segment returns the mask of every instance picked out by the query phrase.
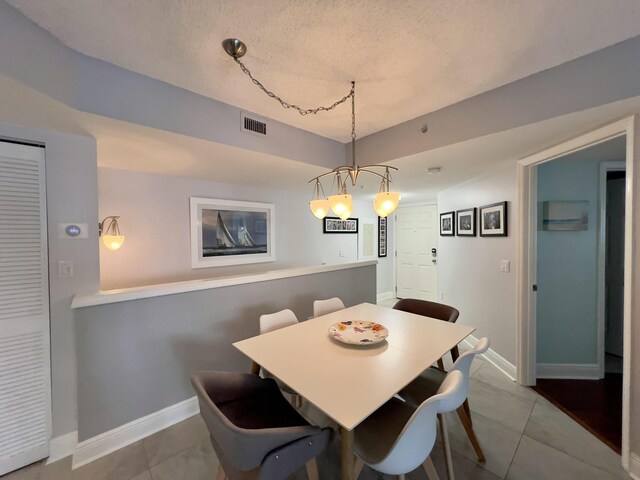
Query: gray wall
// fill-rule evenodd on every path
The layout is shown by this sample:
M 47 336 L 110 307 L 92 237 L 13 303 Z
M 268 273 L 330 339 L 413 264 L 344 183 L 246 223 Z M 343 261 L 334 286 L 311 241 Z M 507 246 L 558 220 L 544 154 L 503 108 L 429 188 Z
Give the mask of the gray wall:
M 456 306 L 461 312 L 460 321 L 477 328 L 476 337 L 489 336 L 493 350 L 515 365 L 516 361 L 516 252 L 517 210 L 516 161 L 507 161 L 486 174 L 458 186 L 440 193 L 438 197 L 438 209 L 440 213 L 490 204 L 502 201 L 508 201 L 508 237 L 439 237 L 438 242 L 439 249 L 438 290 L 443 302 Z M 511 271 L 507 274 L 500 271 L 500 263 L 503 259 L 511 262 Z
M 53 419 L 52 432 L 54 437 L 76 430 L 76 392 L 77 388 L 74 313 L 70 308 L 72 298 L 75 293 L 91 293 L 99 288 L 97 217 L 97 201 L 96 146 L 94 138 L 63 134 L 47 130 L 11 126 L 0 123 L 0 137 L 26 140 L 45 144 L 45 158 L 47 202 L 50 285 L 50 311 Z M 72 240 L 58 238 L 57 227 L 58 223 L 85 222 L 90 225 L 89 239 Z M 74 277 L 63 279 L 56 278 L 59 260 L 74 261 Z
M 506 85 L 357 140 L 358 156 L 372 163 L 376 163 L 425 151 L 514 128 L 640 95 L 640 40 L 639 36 L 511 83 Z M 426 124 L 430 130 L 422 135 L 421 128 Z
M 599 199 L 598 195 L 599 163 L 597 159 L 584 160 L 579 153 L 540 165 L 537 169 L 538 190 L 537 273 L 538 291 L 536 295 L 537 315 L 536 328 L 537 350 L 537 364 L 597 364 L 597 260 Z M 588 231 L 547 231 L 542 229 L 543 204 L 547 201 L 588 201 Z
M 194 396 L 189 380 L 191 373 L 204 369 L 247 371 L 251 362 L 235 349 L 230 343 L 258 334 L 258 319 L 261 314 L 291 308 L 301 321 L 312 315 L 313 299 L 340 296 L 347 306 L 365 302 L 376 303 L 375 265 L 291 278 L 83 308 L 76 310 L 77 319 L 79 439 L 84 440 Z
M 345 144 L 269 119 L 269 135 L 263 138 L 240 133 L 240 109 L 81 54 L 65 46 L 54 37 L 4 2 L 0 0 L 0 72 L 78 110 L 105 116 L 160 129 L 270 154 L 303 162 L 332 168 L 344 163 L 346 152 Z

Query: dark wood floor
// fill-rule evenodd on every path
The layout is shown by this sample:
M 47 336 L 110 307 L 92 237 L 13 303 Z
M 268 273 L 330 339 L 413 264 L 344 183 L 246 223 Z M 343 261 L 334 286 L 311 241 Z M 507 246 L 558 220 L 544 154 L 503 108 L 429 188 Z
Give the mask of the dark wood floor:
M 607 373 L 603 380 L 572 380 L 538 379 L 534 390 L 544 397 L 579 423 L 620 455 L 621 449 L 622 421 L 622 374 L 616 373 Z

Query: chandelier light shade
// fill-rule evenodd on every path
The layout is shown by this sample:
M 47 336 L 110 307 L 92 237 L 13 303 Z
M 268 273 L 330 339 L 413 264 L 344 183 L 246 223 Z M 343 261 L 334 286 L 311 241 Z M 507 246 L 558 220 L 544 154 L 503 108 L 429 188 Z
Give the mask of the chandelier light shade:
M 126 236 L 121 235 L 118 224 L 119 216 L 109 216 L 99 223 L 99 235 L 102 239 L 105 246 L 109 249 L 115 251 L 122 247 Z
M 321 183 L 317 180 L 315 187 L 315 198 L 310 201 L 309 204 L 311 211 L 315 217 L 321 220 L 326 217 L 329 212 L 330 208 L 330 200 L 322 197 L 324 197 L 324 192 Z
M 351 99 L 351 141 L 352 161 L 351 165 L 344 165 L 311 179 L 308 183 L 314 183 L 314 198 L 309 202 L 310 209 L 314 216 L 319 219 L 325 218 L 330 209 L 339 217 L 344 220 L 350 217 L 353 209 L 352 198 L 346 191 L 346 176 L 350 177 L 352 186 L 355 186 L 360 172 L 376 175 L 382 179 L 381 189 L 373 203 L 374 210 L 381 217 L 386 217 L 396 209 L 400 200 L 400 194 L 389 190 L 390 180 L 390 170 L 397 170 L 397 168 L 386 165 L 372 165 L 358 166 L 356 162 L 356 150 L 355 146 L 356 134 L 355 103 L 355 82 L 351 82 L 351 91 L 341 99 L 328 106 L 306 109 L 295 104 L 286 102 L 277 95 L 266 88 L 260 81 L 255 78 L 240 59 L 247 53 L 247 46 L 240 40 L 231 38 L 223 41 L 222 45 L 225 52 L 232 57 L 246 75 L 266 94 L 280 103 L 283 108 L 296 110 L 300 115 L 316 114 L 322 111 L 329 111 Z M 337 179 L 337 193 L 325 198 L 320 180 L 327 175 L 335 175 Z M 377 169 L 384 169 L 384 173 L 378 173 Z M 346 174 L 344 182 L 341 177 L 342 173 Z
M 336 215 L 343 220 L 348 219 L 351 215 L 353 210 L 352 205 L 352 196 L 348 194 L 337 194 L 329 197 L 329 202 L 331 209 L 334 213 Z
M 327 199 L 316 199 L 318 200 L 313 200 L 309 202 L 310 207 L 311 211 L 316 218 L 320 220 L 326 217 L 329 212 L 330 208 L 330 201 Z
M 399 204 L 400 196 L 399 192 L 379 192 L 376 196 L 373 203 L 376 214 L 380 217 L 384 218 L 393 213 Z

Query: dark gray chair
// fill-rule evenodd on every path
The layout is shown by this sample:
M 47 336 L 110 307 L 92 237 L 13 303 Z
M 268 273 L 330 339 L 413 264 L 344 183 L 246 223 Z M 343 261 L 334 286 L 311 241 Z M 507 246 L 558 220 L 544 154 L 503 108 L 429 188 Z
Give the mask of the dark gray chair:
M 274 380 L 251 374 L 214 371 L 194 373 L 191 380 L 199 400 L 200 412 L 209 431 L 212 444 L 220 463 L 216 480 L 282 480 L 306 464 L 309 480 L 318 480 L 318 475 L 315 457 L 323 451 L 330 441 L 333 430 L 310 425 L 285 399 Z

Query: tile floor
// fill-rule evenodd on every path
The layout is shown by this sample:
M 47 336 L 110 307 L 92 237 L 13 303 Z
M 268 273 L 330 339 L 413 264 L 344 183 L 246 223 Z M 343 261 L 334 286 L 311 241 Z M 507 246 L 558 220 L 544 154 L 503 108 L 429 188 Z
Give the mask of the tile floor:
M 582 480 L 629 479 L 620 464 L 620 457 L 572 420 L 532 390 L 512 382 L 491 364 L 477 358 L 472 368 L 469 399 L 475 429 L 487 458 L 486 465 L 477 464 L 473 451 L 455 414 L 449 416 L 448 420 L 455 472 L 457 480 Z M 70 457 L 46 466 L 41 462 L 4 476 L 1 480 L 214 480 L 218 462 L 208 439 L 208 434 L 200 416 L 195 416 L 78 469 L 70 471 Z M 340 446 L 336 437 L 329 448 L 318 460 L 321 480 L 339 480 Z M 329 424 L 328 419 L 305 403 L 303 413 L 319 424 Z M 443 456 L 440 448 L 436 447 L 433 458 L 441 478 L 446 479 Z M 377 473 L 365 467 L 360 480 L 378 480 L 392 478 Z M 406 476 L 408 480 L 425 480 L 426 476 L 422 470 L 417 470 Z M 306 474 L 302 468 L 292 479 L 306 480 Z

